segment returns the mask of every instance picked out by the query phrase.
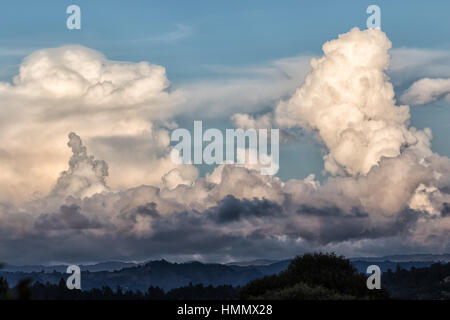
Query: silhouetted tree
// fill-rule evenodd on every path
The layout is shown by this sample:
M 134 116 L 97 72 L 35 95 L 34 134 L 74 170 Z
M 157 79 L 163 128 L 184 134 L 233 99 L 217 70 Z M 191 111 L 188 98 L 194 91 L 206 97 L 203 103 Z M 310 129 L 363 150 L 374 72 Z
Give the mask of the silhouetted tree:
M 9 292 L 9 287 L 8 283 L 5 278 L 1 277 L 0 278 L 0 300 L 6 299 L 7 298 L 8 290 Z M 3 267 L 3 264 L 0 264 L 0 269 L 4 268 Z
M 263 278 L 252 281 L 240 290 L 241 298 L 282 299 L 362 299 L 385 298 L 389 297 L 388 293 L 384 290 L 368 290 L 366 283 L 367 278 L 364 274 L 359 274 L 351 262 L 343 257 L 337 256 L 334 253 L 330 254 L 313 253 L 297 257 L 291 262 L 286 270 L 277 275 L 267 276 Z

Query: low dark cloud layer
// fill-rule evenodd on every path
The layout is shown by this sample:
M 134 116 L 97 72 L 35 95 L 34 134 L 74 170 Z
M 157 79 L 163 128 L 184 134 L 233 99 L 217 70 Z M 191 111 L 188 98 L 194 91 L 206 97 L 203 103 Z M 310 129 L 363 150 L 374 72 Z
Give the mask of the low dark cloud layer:
M 19 237 L 5 236 L 4 230 L 0 227 L 1 246 L 0 253 L 3 260 L 11 263 L 82 262 L 99 261 L 115 259 L 124 260 L 142 260 L 162 257 L 181 260 L 197 259 L 207 261 L 223 261 L 261 257 L 286 258 L 312 250 L 335 251 L 353 254 L 367 254 L 364 248 L 359 251 L 353 248 L 360 243 L 378 248 L 385 245 L 386 239 L 391 239 L 391 249 L 400 247 L 404 250 L 414 250 L 417 246 L 410 246 L 404 241 L 415 229 L 419 219 L 430 219 L 426 213 L 410 210 L 399 212 L 395 219 L 380 223 L 372 220 L 368 214 L 355 209 L 348 212 L 335 207 L 318 207 L 303 205 L 289 211 L 281 204 L 265 199 L 241 199 L 228 195 L 214 205 L 202 211 L 196 210 L 184 210 L 168 213 L 161 213 L 156 202 L 150 202 L 130 208 L 128 202 L 124 211 L 119 209 L 116 217 L 112 214 L 103 218 L 90 212 L 84 212 L 87 203 L 66 205 L 62 205 L 57 212 L 39 214 L 36 218 L 32 229 Z M 109 207 L 108 202 L 113 193 L 97 199 L 104 210 Z M 427 241 L 433 244 L 437 240 L 430 237 Z M 443 248 L 450 249 L 448 244 Z

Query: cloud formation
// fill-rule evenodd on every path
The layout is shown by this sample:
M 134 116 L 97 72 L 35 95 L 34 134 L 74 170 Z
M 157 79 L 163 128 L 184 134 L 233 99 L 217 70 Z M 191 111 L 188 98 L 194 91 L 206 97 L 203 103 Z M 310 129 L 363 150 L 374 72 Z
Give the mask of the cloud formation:
M 47 194 L 54 186 L 56 180 L 65 167 L 70 154 L 69 149 L 64 147 L 68 132 L 74 132 L 83 137 L 85 143 L 96 155 L 109 163 L 109 185 L 114 188 L 126 188 L 146 183 L 158 185 L 162 183 L 161 176 L 176 167 L 170 161 L 169 130 L 174 124 L 166 121 L 172 114 L 177 95 L 175 90 L 170 91 L 164 68 L 147 62 L 129 63 L 110 61 L 98 52 L 81 46 L 67 46 L 58 48 L 39 50 L 25 59 L 12 83 L 0 83 L 0 173 L 0 200 L 22 201 L 36 196 Z M 191 178 L 198 174 L 195 168 L 184 170 Z
M 52 195 L 16 206 L 0 206 L 0 238 L 3 244 L 1 255 L 19 263 L 62 261 L 74 262 L 113 259 L 144 259 L 150 257 L 181 257 L 221 261 L 239 258 L 266 256 L 282 258 L 307 250 L 340 250 L 338 252 L 368 254 L 386 245 L 386 239 L 392 239 L 391 247 L 410 251 L 418 249 L 440 251 L 448 250 L 450 218 L 446 213 L 448 204 L 442 207 L 442 213 L 431 214 L 424 210 L 407 209 L 408 201 L 414 192 L 414 185 L 425 183 L 432 171 L 422 171 L 411 153 L 402 158 L 384 159 L 382 165 L 363 177 L 340 177 L 331 179 L 323 186 L 310 177 L 304 180 L 291 180 L 285 183 L 274 177 L 260 175 L 259 171 L 232 165 L 219 166 L 212 175 L 197 179 L 191 184 L 181 184 L 173 188 L 159 188 L 145 185 L 120 191 L 106 191 L 82 198 L 78 196 L 58 197 Z M 429 167 L 443 166 L 450 173 L 449 164 L 441 159 L 433 159 L 441 163 Z M 22 257 L 15 255 L 18 246 L 25 246 Z M 447 193 L 434 199 L 437 203 L 449 198 Z M 407 171 L 401 170 L 407 161 L 414 163 Z M 91 161 L 89 171 L 94 168 Z M 61 177 L 69 177 L 64 172 Z
M 89 197 L 97 193 L 107 192 L 106 179 L 108 175 L 108 166 L 104 160 L 95 160 L 93 156 L 87 154 L 86 148 L 83 144 L 79 136 L 72 132 L 69 135 L 69 140 L 68 145 L 72 150 L 73 155 L 69 161 L 69 169 L 61 173 L 51 194 L 52 196 L 66 198 L 64 197 L 73 196 L 79 198 Z
M 388 50 L 392 45 L 384 33 L 378 30 L 361 31 L 355 28 L 346 34 L 340 35 L 339 39 L 327 42 L 323 46 L 324 56 L 311 62 L 313 70 L 307 77 L 304 83 L 289 100 L 283 101 L 276 107 L 275 114 L 276 123 L 283 127 L 302 127 L 316 131 L 329 151 L 325 158 L 325 169 L 333 175 L 347 174 L 351 175 L 366 174 L 385 157 L 398 157 L 404 146 L 420 143 L 420 139 L 427 139 L 428 137 L 408 128 L 410 115 L 408 106 L 396 106 L 392 84 L 388 80 L 385 74 L 389 61 Z
M 66 47 L 39 51 L 26 59 L 13 83 L 0 83 L 2 103 L 0 122 L 0 165 L 2 169 L 1 199 L 5 200 L 18 193 L 23 198 L 15 203 L 0 201 L 0 256 L 14 263 L 47 262 L 52 261 L 81 262 L 113 259 L 136 260 L 154 257 L 172 257 L 222 261 L 232 259 L 264 257 L 282 258 L 310 250 L 335 250 L 343 254 L 369 254 L 420 251 L 448 252 L 450 241 L 450 160 L 431 151 L 431 129 L 417 130 L 409 124 L 409 107 L 396 105 L 393 88 L 385 73 L 388 67 L 390 42 L 381 30 L 353 30 L 323 45 L 324 57 L 311 60 L 311 71 L 301 86 L 284 100 L 275 103 L 273 111 L 266 114 L 235 114 L 232 119 L 236 125 L 244 128 L 278 126 L 288 131 L 294 128 L 313 131 L 326 149 L 325 168 L 331 175 L 322 184 L 312 175 L 303 180 L 282 181 L 277 177 L 261 175 L 256 167 L 223 164 L 204 177 L 199 177 L 196 168 L 188 165 L 176 166 L 170 161 L 168 131 L 176 126 L 172 118 L 181 111 L 173 109 L 187 96 L 182 92 L 170 88 L 162 67 L 144 63 L 134 64 L 109 61 L 97 52 L 81 47 Z M 42 192 L 29 199 L 25 196 L 35 190 Z M 23 255 L 16 256 L 19 247 Z

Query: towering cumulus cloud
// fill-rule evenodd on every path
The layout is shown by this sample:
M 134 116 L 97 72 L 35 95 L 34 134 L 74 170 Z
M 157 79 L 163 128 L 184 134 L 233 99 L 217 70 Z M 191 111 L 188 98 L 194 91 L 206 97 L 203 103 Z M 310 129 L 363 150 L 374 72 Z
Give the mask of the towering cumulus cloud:
M 282 181 L 276 177 L 262 175 L 252 166 L 223 164 L 204 177 L 198 177 L 197 169 L 189 165 L 176 166 L 170 161 L 169 130 L 178 126 L 173 121 L 179 101 L 178 89 L 169 90 L 164 68 L 144 63 L 121 63 L 109 61 L 97 52 L 81 47 L 67 47 L 38 51 L 25 60 L 13 84 L 0 83 L 0 199 L 16 200 L 16 204 L 0 201 L 0 256 L 11 262 L 86 261 L 113 259 L 143 259 L 155 257 L 220 260 L 264 257 L 283 258 L 309 250 L 334 250 L 344 254 L 360 255 L 424 251 L 442 252 L 450 250 L 450 160 L 431 151 L 431 129 L 418 130 L 410 125 L 409 107 L 396 105 L 393 88 L 385 73 L 389 62 L 390 41 L 381 30 L 360 30 L 356 28 L 323 45 L 324 56 L 311 61 L 312 70 L 292 96 L 274 105 L 273 111 L 263 115 L 236 114 L 231 117 L 236 126 L 265 128 L 280 127 L 290 139 L 300 138 L 290 128 L 301 128 L 312 131 L 326 148 L 324 167 L 328 174 L 325 183 L 319 183 L 313 174 L 302 180 Z M 20 247 L 22 257 L 15 254 Z
M 316 130 L 330 152 L 325 158 L 325 169 L 334 175 L 339 174 L 347 174 L 351 175 L 366 174 L 385 157 L 399 157 L 402 147 L 418 144 L 420 139 L 428 139 L 427 135 L 419 134 L 414 130 L 408 129 L 410 115 L 408 106 L 395 106 L 393 86 L 388 80 L 385 71 L 388 67 L 389 59 L 388 49 L 391 47 L 391 43 L 384 33 L 378 30 L 369 30 L 361 31 L 355 28 L 348 33 L 341 35 L 338 39 L 325 43 L 323 47 L 324 57 L 310 61 L 313 69 L 307 77 L 304 83 L 288 101 L 281 102 L 276 109 L 276 123 L 281 126 L 290 127 L 299 126 Z
M 178 99 L 176 89 L 169 93 L 169 83 L 163 67 L 145 62 L 129 63 L 110 61 L 98 52 L 81 46 L 66 46 L 58 48 L 38 50 L 25 59 L 12 83 L 0 82 L 0 200 L 19 201 L 30 199 L 37 194 L 44 195 L 50 191 L 60 173 L 65 169 L 71 151 L 65 147 L 67 134 L 74 131 L 83 138 L 85 144 L 99 157 L 107 160 L 110 165 L 110 175 L 109 184 L 114 188 L 126 188 L 146 183 L 160 184 L 162 175 L 175 167 L 170 161 L 168 128 L 172 126 L 167 120 L 173 111 L 173 103 Z M 189 178 L 197 176 L 195 169 L 191 168 L 185 173 Z
M 99 160 L 95 160 L 93 156 L 87 154 L 86 146 L 84 146 L 80 137 L 74 133 L 70 133 L 68 145 L 72 150 L 73 154 L 69 162 L 69 169 L 63 172 L 57 181 L 56 185 L 52 191 L 51 195 L 62 197 L 73 196 L 79 198 L 83 198 L 91 196 L 97 193 L 101 193 L 107 191 L 106 183 L 106 179 L 108 175 L 108 166 L 105 161 Z

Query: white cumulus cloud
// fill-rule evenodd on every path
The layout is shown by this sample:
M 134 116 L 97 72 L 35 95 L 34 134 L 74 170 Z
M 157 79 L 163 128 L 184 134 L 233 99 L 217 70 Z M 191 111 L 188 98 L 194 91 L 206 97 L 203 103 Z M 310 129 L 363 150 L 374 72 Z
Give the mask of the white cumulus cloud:
M 414 82 L 403 94 L 401 97 L 401 100 L 406 103 L 417 105 L 421 105 L 429 103 L 435 101 L 439 99 L 444 98 L 450 101 L 450 79 L 436 78 L 424 78 Z
M 64 47 L 40 50 L 26 57 L 12 83 L 0 82 L 0 200 L 19 201 L 30 198 L 37 192 L 43 195 L 50 191 L 59 175 L 65 168 L 71 152 L 65 147 L 67 135 L 71 132 L 76 132 L 95 155 L 109 163 L 109 185 L 114 188 L 126 188 L 141 184 L 162 184 L 161 176 L 174 168 L 169 156 L 169 128 L 174 126 L 165 120 L 173 113 L 178 92 L 169 92 L 169 83 L 163 67 L 145 62 L 129 63 L 110 61 L 97 51 L 80 46 L 64 46 Z M 195 168 L 187 168 L 187 176 L 194 177 L 198 174 Z

